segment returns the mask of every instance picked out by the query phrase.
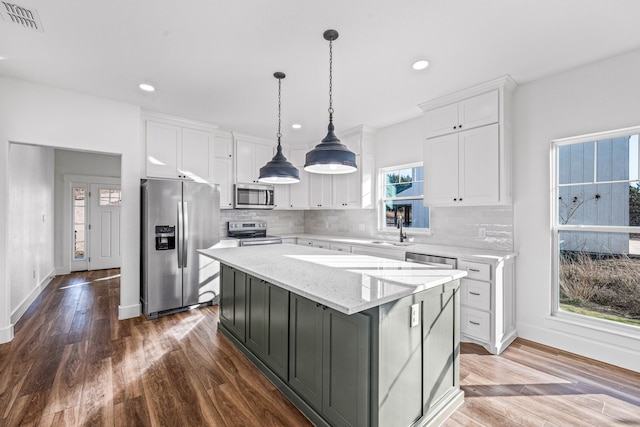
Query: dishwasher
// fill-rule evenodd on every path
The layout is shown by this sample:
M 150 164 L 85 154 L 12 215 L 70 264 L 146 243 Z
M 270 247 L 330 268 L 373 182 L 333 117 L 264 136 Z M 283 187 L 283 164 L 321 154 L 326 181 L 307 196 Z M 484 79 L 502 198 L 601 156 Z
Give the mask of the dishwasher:
M 411 262 L 426 265 L 432 266 L 445 269 L 455 269 L 457 266 L 457 259 L 448 257 L 415 253 L 407 252 L 405 256 L 405 262 Z

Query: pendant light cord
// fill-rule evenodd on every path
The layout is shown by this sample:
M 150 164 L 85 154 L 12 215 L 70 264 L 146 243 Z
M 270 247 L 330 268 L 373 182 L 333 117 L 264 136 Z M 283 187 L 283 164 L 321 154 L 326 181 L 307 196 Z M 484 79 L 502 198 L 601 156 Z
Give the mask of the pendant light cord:
M 278 131 L 277 136 L 278 140 L 278 144 L 280 147 L 281 131 L 281 80 L 279 77 L 278 82 Z
M 332 115 L 334 111 L 332 105 L 332 64 L 333 60 L 332 53 L 332 46 L 333 40 L 330 40 L 329 43 L 329 107 L 328 111 L 330 115 L 330 121 L 332 121 Z

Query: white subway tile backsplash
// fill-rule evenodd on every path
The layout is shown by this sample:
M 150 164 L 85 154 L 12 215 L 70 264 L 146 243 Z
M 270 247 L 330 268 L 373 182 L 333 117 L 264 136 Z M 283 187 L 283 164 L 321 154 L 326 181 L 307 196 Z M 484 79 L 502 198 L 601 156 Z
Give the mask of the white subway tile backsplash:
M 412 233 L 410 228 L 405 228 L 406 234 L 416 242 L 430 244 L 447 245 L 482 249 L 513 250 L 513 218 L 511 205 L 510 206 L 469 207 L 431 208 L 431 235 Z M 277 210 L 221 210 L 221 236 L 227 236 L 227 221 L 244 221 L 263 220 L 268 223 L 268 235 L 282 235 L 302 233 L 360 238 L 389 239 L 397 239 L 396 233 L 383 233 L 378 231 L 376 210 L 371 209 L 364 210 L 315 210 L 299 211 Z M 480 237 L 479 228 L 485 229 L 484 237 Z

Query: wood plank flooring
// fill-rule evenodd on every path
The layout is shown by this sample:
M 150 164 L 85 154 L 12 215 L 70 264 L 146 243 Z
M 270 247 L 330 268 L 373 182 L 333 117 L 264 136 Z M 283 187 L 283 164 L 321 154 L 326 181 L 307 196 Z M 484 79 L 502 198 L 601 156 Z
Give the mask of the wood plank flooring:
M 117 321 L 119 297 L 119 270 L 103 270 L 56 277 L 16 325 L 14 341 L 0 345 L 0 426 L 310 426 L 310 422 L 217 331 L 218 307 L 208 307 L 148 321 L 143 317 Z M 461 379 L 466 401 L 444 426 L 640 426 L 640 374 L 638 374 L 519 339 L 500 356 L 490 355 L 476 345 L 462 344 Z

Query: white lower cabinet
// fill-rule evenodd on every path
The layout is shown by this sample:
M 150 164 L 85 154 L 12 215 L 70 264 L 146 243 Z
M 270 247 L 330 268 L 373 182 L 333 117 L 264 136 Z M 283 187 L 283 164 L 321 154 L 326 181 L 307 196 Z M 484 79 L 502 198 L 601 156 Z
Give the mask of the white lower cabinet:
M 330 245 L 330 249 L 333 250 L 344 252 L 351 253 L 352 249 L 353 248 L 349 245 L 340 243 L 335 243 L 331 242 Z
M 379 248 L 363 246 L 352 246 L 352 253 L 357 254 L 367 255 L 384 258 L 404 261 L 405 257 L 405 252 L 401 251 L 390 250 L 386 248 Z
M 515 325 L 515 311 L 514 260 L 512 258 L 493 264 L 464 260 L 458 260 L 458 269 L 467 271 L 467 277 L 461 279 L 460 294 L 461 307 L 460 312 L 460 323 L 461 341 L 478 343 L 494 354 L 500 354 L 517 336 Z

